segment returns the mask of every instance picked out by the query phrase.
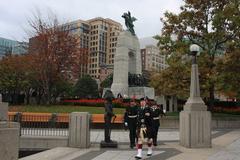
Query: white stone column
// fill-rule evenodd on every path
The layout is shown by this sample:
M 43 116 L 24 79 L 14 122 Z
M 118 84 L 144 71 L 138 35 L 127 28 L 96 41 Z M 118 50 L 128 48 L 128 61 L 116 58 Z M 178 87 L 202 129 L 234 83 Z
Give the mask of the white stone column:
M 140 44 L 138 39 L 135 35 L 133 38 L 134 38 L 133 43 L 134 45 L 133 46 L 136 51 L 136 56 L 135 54 L 136 58 L 136 63 L 135 61 L 136 67 L 135 74 L 142 74 L 142 62 L 140 48 Z
M 131 44 L 131 33 L 126 32 L 128 31 L 122 31 L 118 37 L 118 38 L 115 56 L 114 59 L 114 65 L 113 78 L 113 82 L 111 87 L 111 91 L 112 91 L 115 97 L 120 93 L 123 97 L 123 95 L 128 95 L 128 81 L 129 63 L 129 48 Z
M 207 107 L 204 103 L 200 96 L 199 82 L 198 75 L 198 65 L 196 64 L 192 64 L 191 75 L 191 79 L 190 96 L 184 106 L 184 110 L 180 113 L 180 145 L 181 145 L 188 148 L 206 148 L 211 147 L 211 114 L 208 110 L 207 112 Z
M 70 114 L 69 129 L 69 145 L 70 147 L 83 148 L 89 148 L 90 146 L 90 114 L 87 112 L 74 112 Z
M 125 95 L 129 96 L 128 83 L 128 74 L 129 72 L 133 74 L 142 74 L 142 66 L 141 61 L 140 46 L 139 41 L 137 37 L 132 35 L 129 31 L 122 31 L 118 37 L 117 45 L 114 59 L 114 63 L 113 82 L 111 88 L 111 90 L 113 93 L 115 97 L 120 93 L 122 96 Z
M 113 78 L 113 82 L 111 88 L 112 91 L 115 97 L 119 93 L 121 93 L 122 97 L 124 95 L 128 95 L 128 73 L 129 69 L 128 68 L 129 64 L 128 62 L 129 58 L 127 54 L 128 52 L 128 49 L 126 48 L 121 47 L 117 48 L 116 54 L 114 60 L 114 67 Z M 125 52 L 126 54 L 117 54 L 118 52 L 123 53 Z

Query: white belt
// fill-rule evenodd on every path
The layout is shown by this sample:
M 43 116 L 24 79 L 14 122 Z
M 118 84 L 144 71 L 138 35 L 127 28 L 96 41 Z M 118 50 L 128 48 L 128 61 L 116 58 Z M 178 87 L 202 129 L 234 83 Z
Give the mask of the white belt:
M 138 116 L 136 115 L 132 116 L 127 116 L 130 118 L 136 118 Z
M 159 117 L 155 117 L 152 119 L 157 120 L 159 119 Z

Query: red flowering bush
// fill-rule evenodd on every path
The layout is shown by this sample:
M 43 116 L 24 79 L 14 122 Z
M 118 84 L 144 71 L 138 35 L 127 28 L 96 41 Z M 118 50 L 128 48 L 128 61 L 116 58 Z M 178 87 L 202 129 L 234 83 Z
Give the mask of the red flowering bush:
M 213 108 L 213 112 L 220 113 L 224 113 L 235 114 L 239 114 L 240 116 L 240 106 L 238 107 L 217 107 L 217 106 Z
M 62 100 L 62 103 L 65 104 L 72 104 L 76 105 L 85 106 L 104 107 L 105 99 L 99 98 L 97 99 L 76 99 L 72 100 L 70 99 Z M 120 99 L 114 99 L 113 102 L 113 106 L 116 108 L 123 108 L 129 106 L 129 103 L 125 102 L 124 102 Z

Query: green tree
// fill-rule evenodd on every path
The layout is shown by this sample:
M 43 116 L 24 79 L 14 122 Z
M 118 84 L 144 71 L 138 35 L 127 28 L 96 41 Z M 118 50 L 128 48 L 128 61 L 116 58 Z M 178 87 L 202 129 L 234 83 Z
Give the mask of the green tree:
M 31 88 L 35 87 L 35 70 L 34 72 L 33 67 L 31 64 L 32 57 L 30 55 L 26 54 L 27 55 L 10 55 L 3 58 L 0 62 L 0 75 L 1 73 L 0 82 L 0 89 L 3 94 L 7 97 L 7 99 L 10 103 L 17 104 L 18 102 L 18 96 L 21 94 L 25 93 L 27 100 L 27 104 Z
M 205 79 L 206 83 L 204 87 L 209 91 L 209 96 L 210 100 L 214 100 L 214 95 L 216 79 L 216 58 L 219 54 L 223 54 L 228 47 L 228 43 L 235 43 L 239 42 L 240 10 L 239 12 L 240 1 L 234 0 L 184 0 L 185 4 L 180 8 L 181 10 L 179 14 L 175 14 L 170 12 L 165 12 L 165 17 L 161 19 L 163 23 L 162 35 L 154 37 L 159 40 L 158 44 L 161 50 L 166 54 L 170 55 L 179 54 L 183 55 L 189 53 L 189 44 L 196 44 L 200 46 L 202 55 L 204 56 L 204 60 L 201 62 L 199 62 L 200 71 L 201 73 L 201 67 L 204 66 L 204 71 L 200 74 L 200 78 Z M 178 74 L 176 71 L 174 74 Z
M 78 80 L 78 81 L 74 87 L 74 93 L 73 91 L 74 96 L 78 96 L 80 98 L 94 98 L 98 97 L 98 87 L 97 83 L 94 79 L 93 80 L 91 76 L 87 75 L 85 75 L 85 76 Z
M 190 68 L 184 63 L 182 63 L 181 59 L 181 55 L 175 55 L 171 57 L 168 60 L 169 67 L 162 71 L 158 73 L 153 73 L 150 80 L 150 86 L 154 87 L 157 94 L 160 95 L 166 95 L 177 96 L 180 98 L 186 98 L 189 94 L 190 74 Z
M 218 75 L 218 80 L 219 82 L 217 87 L 221 93 L 232 98 L 236 98 L 240 99 L 240 62 L 240 50 L 236 50 L 229 53 L 224 56 L 224 57 L 219 60 L 218 65 L 219 66 L 217 72 L 218 70 L 219 77 Z
M 61 79 L 55 83 L 54 84 L 52 94 L 53 99 L 53 103 L 56 103 L 57 102 L 57 98 L 60 97 L 71 97 L 73 93 L 72 94 L 73 90 L 73 84 L 68 81 L 66 81 L 62 79 Z

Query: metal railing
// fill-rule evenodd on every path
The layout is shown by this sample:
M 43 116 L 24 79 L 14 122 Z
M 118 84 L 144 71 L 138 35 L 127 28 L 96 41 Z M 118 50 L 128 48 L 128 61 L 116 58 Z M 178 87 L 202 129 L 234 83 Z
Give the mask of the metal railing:
M 9 114 L 9 121 L 18 122 L 20 123 L 20 135 L 23 136 L 29 135 L 32 136 L 68 136 L 69 115 L 67 114 L 60 114 L 52 113 L 54 114 L 48 113 L 34 113 L 36 114 L 30 113 L 24 113 L 19 112 L 15 113 Z

